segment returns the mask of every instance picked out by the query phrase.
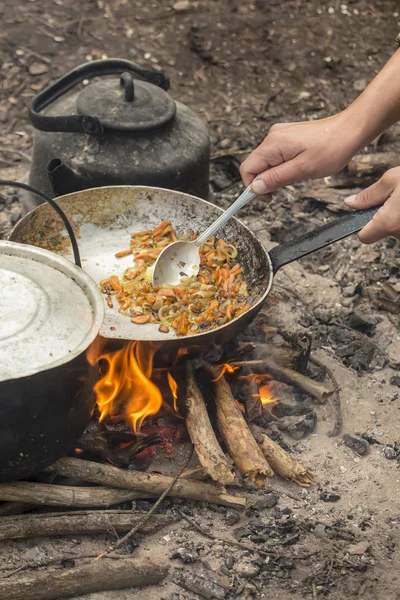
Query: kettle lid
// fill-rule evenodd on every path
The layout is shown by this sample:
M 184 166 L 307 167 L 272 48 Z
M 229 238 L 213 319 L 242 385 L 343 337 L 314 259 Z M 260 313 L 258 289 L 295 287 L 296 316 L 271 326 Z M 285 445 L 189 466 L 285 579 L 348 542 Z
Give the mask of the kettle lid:
M 79 94 L 77 100 L 77 111 L 83 115 L 90 115 L 99 119 L 105 128 L 117 131 L 136 132 L 153 129 L 163 126 L 173 119 L 176 113 L 176 105 L 171 96 L 158 86 L 133 78 L 131 73 L 126 72 L 121 75 L 119 82 L 113 79 L 98 81 L 86 86 Z

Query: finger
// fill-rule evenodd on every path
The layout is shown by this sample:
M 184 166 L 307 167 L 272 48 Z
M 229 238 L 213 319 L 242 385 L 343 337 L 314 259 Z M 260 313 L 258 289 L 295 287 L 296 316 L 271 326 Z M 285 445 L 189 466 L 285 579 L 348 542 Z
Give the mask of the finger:
M 248 158 L 241 164 L 240 169 L 240 173 L 243 181 L 246 187 L 251 183 L 258 174 L 264 171 L 269 168 L 270 164 L 265 156 L 257 152 L 257 151 L 252 152 Z
M 295 159 L 283 163 L 280 165 L 271 168 L 261 173 L 257 177 L 252 184 L 252 189 L 255 194 L 264 194 L 272 192 L 284 186 L 286 186 L 306 178 L 301 162 Z
M 388 236 L 393 236 L 400 240 L 400 192 L 398 191 L 391 196 L 377 212 L 372 219 L 361 231 L 358 235 L 361 242 L 367 244 L 372 244 Z
M 392 193 L 396 185 L 395 180 L 391 178 L 389 171 L 375 183 L 358 194 L 354 196 L 347 197 L 344 201 L 349 208 L 358 209 L 366 209 L 385 202 Z

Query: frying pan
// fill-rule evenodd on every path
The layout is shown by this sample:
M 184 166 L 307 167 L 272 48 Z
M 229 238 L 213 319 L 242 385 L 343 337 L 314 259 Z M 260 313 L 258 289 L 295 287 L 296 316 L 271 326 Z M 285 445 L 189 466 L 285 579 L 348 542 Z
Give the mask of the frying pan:
M 131 232 L 153 229 L 163 219 L 169 219 L 178 236 L 196 231 L 202 233 L 223 211 L 209 202 L 180 192 L 141 186 L 111 186 L 85 190 L 58 197 L 56 201 L 71 223 L 77 238 L 82 261 L 82 268 L 98 283 L 112 274 L 122 274 L 128 266 L 132 266 L 132 256 L 116 259 L 114 253 L 129 248 Z M 223 343 L 239 334 L 255 317 L 262 307 L 271 289 L 274 274 L 283 266 L 360 230 L 373 216 L 379 207 L 367 210 L 354 212 L 285 244 L 275 247 L 269 254 L 256 236 L 240 221 L 233 217 L 220 231 L 218 235 L 238 248 L 238 260 L 242 266 L 249 291 L 251 308 L 247 312 L 219 328 L 189 336 L 177 337 L 172 328 L 167 334 L 159 332 L 157 324 L 135 324 L 118 312 L 118 307 L 110 308 L 105 305 L 105 317 L 100 335 L 110 340 L 135 340 L 160 344 L 168 352 L 184 347 L 196 347 Z M 25 216 L 15 227 L 10 236 L 11 240 L 41 247 L 64 255 L 72 260 L 71 247 L 64 224 L 50 206 L 42 204 Z

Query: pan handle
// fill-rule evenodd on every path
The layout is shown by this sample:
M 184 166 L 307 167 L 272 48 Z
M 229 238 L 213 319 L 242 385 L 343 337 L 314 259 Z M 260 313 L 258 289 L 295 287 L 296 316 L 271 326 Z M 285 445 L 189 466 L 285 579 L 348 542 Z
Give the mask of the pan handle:
M 50 205 L 58 214 L 62 220 L 65 226 L 70 239 L 75 263 L 78 267 L 82 267 L 78 244 L 76 237 L 70 222 L 64 212 L 55 201 L 50 198 L 45 194 L 29 185 L 24 183 L 6 180 L 0 180 L 0 186 L 4 186 L 14 188 L 19 188 L 27 191 L 39 197 Z
M 283 266 L 299 259 L 349 236 L 350 235 L 359 231 L 372 219 L 382 205 L 367 209 L 351 212 L 340 218 L 330 222 L 289 242 L 276 246 L 268 253 L 271 261 L 274 274 Z

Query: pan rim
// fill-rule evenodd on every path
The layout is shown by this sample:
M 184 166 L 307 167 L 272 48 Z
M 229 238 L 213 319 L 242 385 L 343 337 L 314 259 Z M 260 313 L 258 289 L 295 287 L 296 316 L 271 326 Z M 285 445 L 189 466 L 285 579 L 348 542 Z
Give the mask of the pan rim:
M 269 253 L 262 243 L 246 224 L 235 216 L 230 219 L 237 223 L 248 232 L 253 239 L 258 243 L 264 254 L 269 267 L 268 283 L 264 292 L 254 304 L 243 314 L 220 326 L 204 331 L 195 333 L 191 335 L 169 338 L 164 340 L 148 338 L 144 340 L 133 338 L 110 336 L 104 335 L 103 331 L 100 331 L 100 336 L 108 340 L 119 341 L 136 341 L 146 344 L 165 344 L 173 342 L 186 341 L 193 341 L 203 338 L 211 333 L 221 332 L 232 324 L 245 317 L 264 303 L 271 290 L 273 282 L 273 268 Z M 152 186 L 138 185 L 108 185 L 71 192 L 54 198 L 55 201 L 62 200 L 81 194 L 92 192 L 107 190 L 127 190 L 149 192 L 170 192 L 179 196 L 183 199 L 189 198 L 207 205 L 221 213 L 225 212 L 225 210 L 209 201 L 182 191 Z M 32 215 L 41 208 L 42 204 L 40 204 L 25 215 L 12 229 L 7 239 L 14 242 L 13 235 L 18 232 L 19 225 L 28 217 Z M 83 268 L 82 269 L 87 276 L 91 277 Z M 92 278 L 93 281 L 97 287 L 98 283 Z M 59 256 L 60 254 L 53 252 Z

